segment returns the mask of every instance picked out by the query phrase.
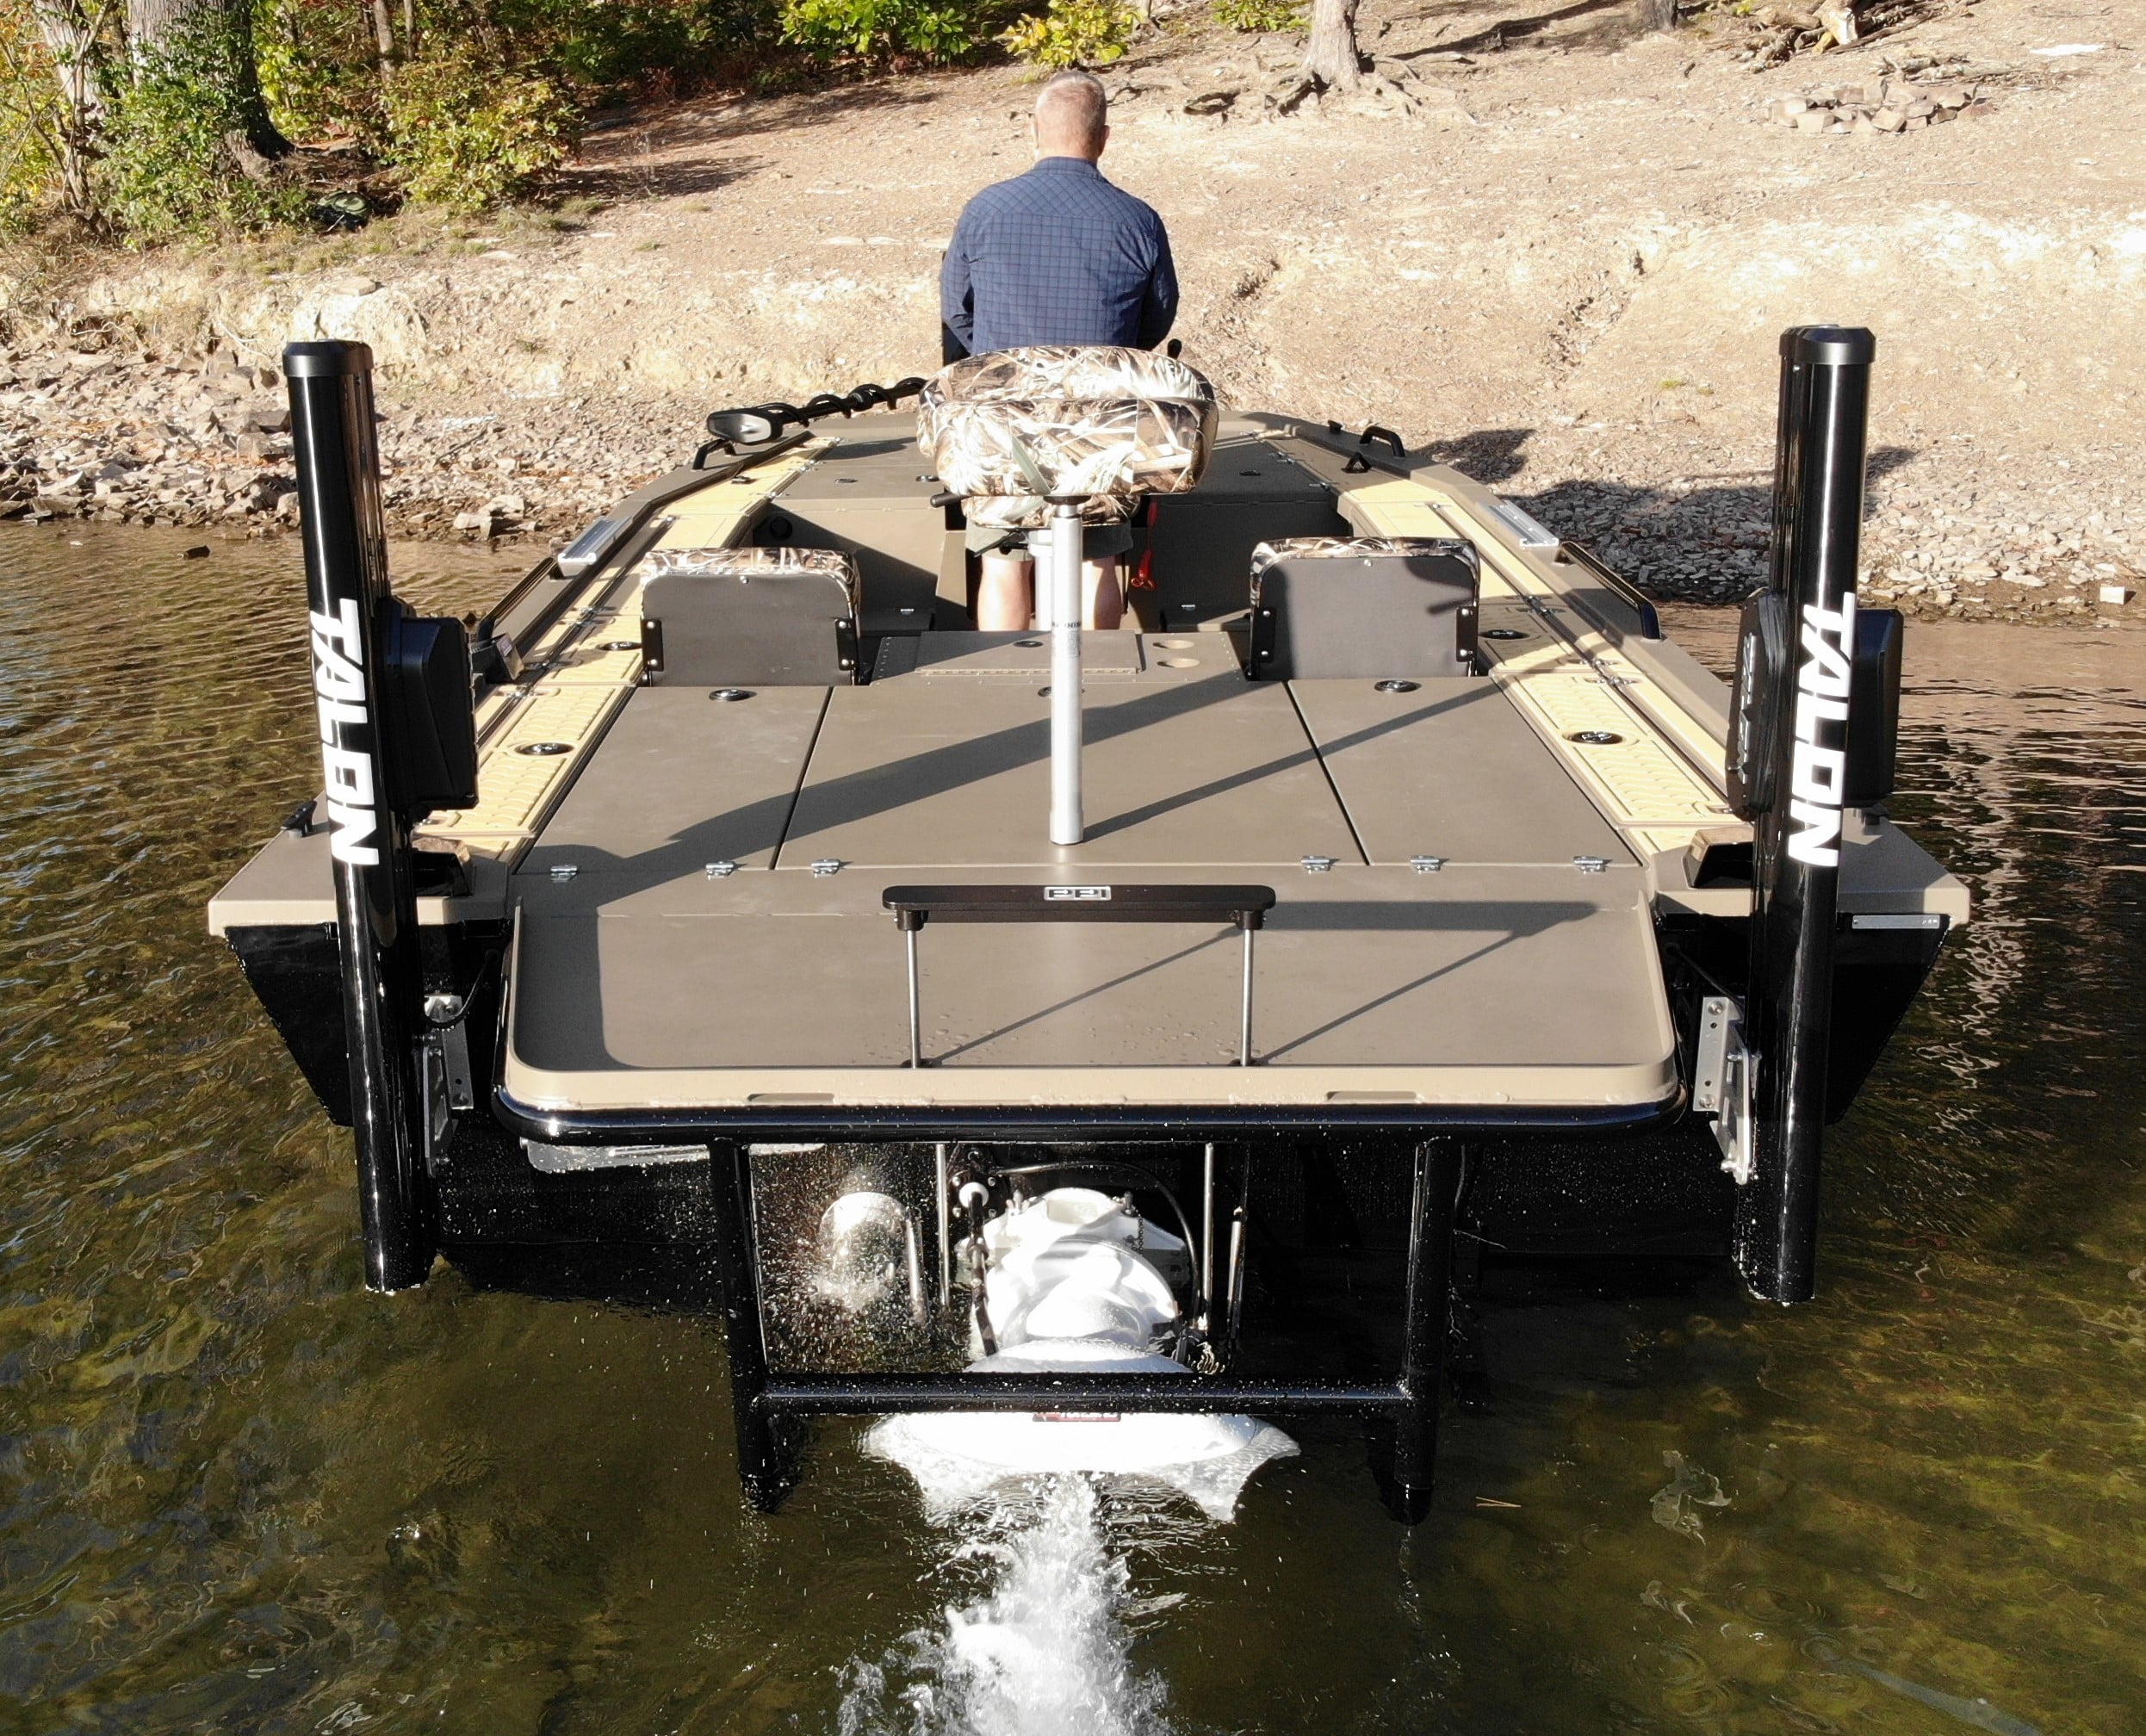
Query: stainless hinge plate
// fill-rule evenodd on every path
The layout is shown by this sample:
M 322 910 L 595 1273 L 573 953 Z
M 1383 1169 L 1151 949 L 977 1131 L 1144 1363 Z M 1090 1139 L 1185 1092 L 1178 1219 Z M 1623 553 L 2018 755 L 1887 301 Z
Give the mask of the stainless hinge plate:
M 1740 1008 L 1731 996 L 1709 996 L 1703 998 L 1692 1095 L 1693 1110 L 1715 1117 L 1715 1137 L 1723 1155 L 1721 1167 L 1741 1186 L 1751 1181 L 1756 1158 L 1752 1105 L 1757 1061 L 1744 1042 Z

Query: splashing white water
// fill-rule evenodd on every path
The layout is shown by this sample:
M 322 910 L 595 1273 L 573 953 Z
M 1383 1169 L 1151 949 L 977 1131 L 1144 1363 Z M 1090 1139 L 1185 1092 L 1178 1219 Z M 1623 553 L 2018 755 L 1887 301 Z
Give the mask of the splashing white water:
M 981 1514 L 983 1537 L 964 1545 L 954 1559 L 981 1560 L 993 1572 L 992 1587 L 978 1602 L 946 1609 L 943 1629 L 911 1633 L 879 1665 L 855 1662 L 847 1670 L 839 1736 L 1169 1736 L 1165 1685 L 1157 1675 L 1138 1671 L 1130 1656 L 1135 1637 L 1126 1625 L 1130 1575 L 1125 1559 L 1107 1544 L 1094 1481 L 1078 1474 L 1041 1479 L 1025 1490 L 999 1491 Z

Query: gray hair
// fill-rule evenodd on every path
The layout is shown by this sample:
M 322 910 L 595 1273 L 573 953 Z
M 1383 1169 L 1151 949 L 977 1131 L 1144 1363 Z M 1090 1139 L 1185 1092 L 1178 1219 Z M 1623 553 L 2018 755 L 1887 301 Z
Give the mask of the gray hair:
M 1102 83 L 1089 72 L 1076 69 L 1057 72 L 1044 84 L 1036 102 L 1035 116 L 1039 130 L 1070 135 L 1082 140 L 1091 151 L 1100 149 L 1107 124 L 1107 99 Z

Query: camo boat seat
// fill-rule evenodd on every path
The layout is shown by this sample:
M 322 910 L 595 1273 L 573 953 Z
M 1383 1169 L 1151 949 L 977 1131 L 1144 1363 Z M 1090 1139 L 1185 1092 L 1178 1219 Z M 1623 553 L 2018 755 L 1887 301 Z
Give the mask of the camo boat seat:
M 650 684 L 735 686 L 848 684 L 855 679 L 859 579 L 854 557 L 839 550 L 793 547 L 656 549 L 637 564 L 633 574 L 640 579 L 644 668 Z
M 951 363 L 926 385 L 919 404 L 919 444 L 947 490 L 964 499 L 971 524 L 1009 529 L 1041 527 L 1051 517 L 1050 497 L 1078 497 L 1082 519 L 1090 524 L 1122 522 L 1143 496 L 1189 492 L 1200 480 L 1215 435 L 1218 412 L 1213 385 L 1196 370 L 1168 356 L 1124 347 L 1036 346 L 984 354 Z

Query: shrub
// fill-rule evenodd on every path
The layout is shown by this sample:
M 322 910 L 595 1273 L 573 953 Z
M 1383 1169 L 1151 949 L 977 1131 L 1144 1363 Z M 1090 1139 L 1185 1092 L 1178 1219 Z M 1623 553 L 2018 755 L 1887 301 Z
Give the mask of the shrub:
M 940 64 L 960 58 L 977 47 L 974 0 L 784 0 L 781 19 L 783 37 L 822 59 L 853 55 L 879 63 L 900 53 Z
M 574 84 L 585 95 L 632 87 L 651 74 L 673 76 L 684 87 L 700 76 L 737 72 L 736 61 L 768 43 L 776 24 L 774 0 L 492 0 L 489 14 L 501 34 L 513 43 L 520 64 L 536 64 Z
M 386 146 L 376 43 L 369 23 L 357 6 L 315 4 L 313 0 L 269 0 L 259 8 L 256 28 L 256 46 L 261 86 L 274 121 L 290 137 L 314 140 L 346 133 L 364 148 L 376 151 Z
M 59 177 L 61 136 L 68 118 L 61 103 L 59 84 L 49 69 L 49 57 L 37 55 L 35 38 L 20 37 L 24 66 L 9 68 L 0 81 L 0 127 L 15 142 L 0 161 L 0 229 L 13 229 L 24 224 Z
M 1246 33 L 1265 33 L 1301 30 L 1307 24 L 1302 0 L 1214 0 L 1213 15 L 1218 22 L 1236 31 Z
M 96 179 L 98 206 L 104 216 L 134 240 L 152 242 L 217 229 L 255 230 L 303 215 L 304 195 L 286 184 L 247 177 L 227 140 L 255 133 L 264 117 L 245 94 L 252 90 L 251 41 L 211 9 L 203 8 L 194 27 L 179 30 L 157 48 L 137 56 L 130 72 L 112 79 Z
M 523 190 L 565 158 L 578 138 L 577 111 L 553 81 L 543 76 L 481 66 L 466 59 L 416 62 L 397 69 L 386 84 L 384 99 L 388 159 L 400 172 L 411 199 L 468 211 L 482 209 Z
M 1139 13 L 1122 0 L 1051 0 L 1045 13 L 1024 18 L 998 38 L 1018 57 L 1037 65 L 1055 69 L 1104 65 L 1122 58 L 1142 22 Z

